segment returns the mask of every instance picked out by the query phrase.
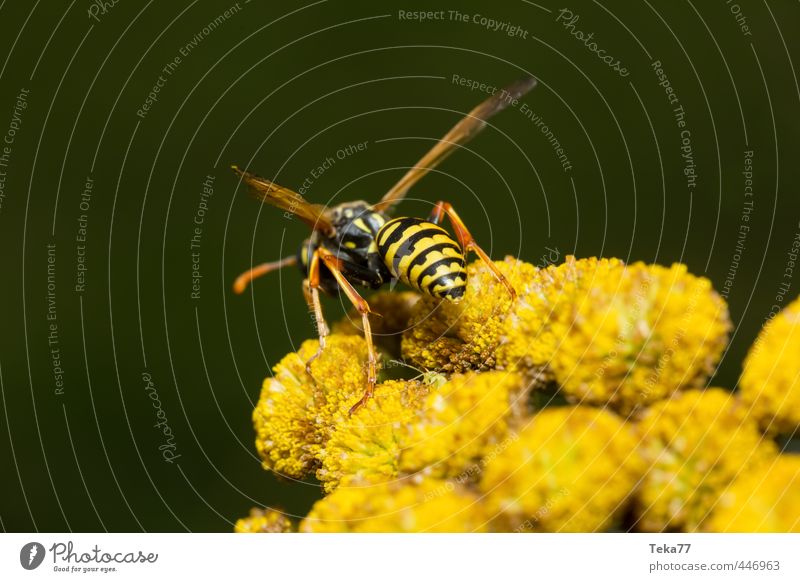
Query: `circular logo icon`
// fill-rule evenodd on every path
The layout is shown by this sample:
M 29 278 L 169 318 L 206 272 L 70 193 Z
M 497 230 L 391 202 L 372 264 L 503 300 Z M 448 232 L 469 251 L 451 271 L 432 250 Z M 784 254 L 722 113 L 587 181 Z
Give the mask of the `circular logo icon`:
M 30 542 L 23 546 L 20 552 L 20 562 L 23 568 L 27 570 L 32 570 L 41 565 L 45 557 L 45 549 L 43 545 L 37 542 Z

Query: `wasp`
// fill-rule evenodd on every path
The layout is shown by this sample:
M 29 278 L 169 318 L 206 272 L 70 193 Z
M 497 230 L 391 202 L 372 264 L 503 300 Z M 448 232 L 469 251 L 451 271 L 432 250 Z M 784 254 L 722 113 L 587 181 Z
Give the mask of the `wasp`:
M 494 93 L 467 114 L 440 140 L 375 204 L 357 200 L 329 207 L 309 202 L 296 192 L 235 166 L 231 166 L 256 199 L 295 215 L 311 228 L 311 235 L 302 243 L 297 254 L 255 266 L 244 272 L 235 280 L 234 291 L 240 295 L 255 278 L 288 266 L 298 265 L 304 275 L 303 292 L 309 307 L 313 311 L 319 336 L 319 349 L 305 365 L 310 375 L 310 363 L 322 353 L 329 330 L 322 311 L 319 292 L 334 296 L 344 293 L 360 314 L 368 352 L 368 382 L 363 397 L 350 408 L 351 414 L 370 399 L 375 388 L 378 365 L 369 322 L 370 307 L 355 286 L 376 289 L 391 281 L 399 280 L 422 293 L 445 301 L 458 302 L 464 297 L 467 281 L 465 254 L 473 250 L 515 299 L 515 291 L 486 253 L 476 242 L 452 205 L 444 200 L 438 202 L 427 220 L 413 217 L 389 218 L 395 205 L 403 199 L 411 187 L 453 152 L 485 128 L 488 119 L 516 101 L 536 86 L 537 80 L 527 76 Z M 457 241 L 440 224 L 446 215 L 452 227 Z

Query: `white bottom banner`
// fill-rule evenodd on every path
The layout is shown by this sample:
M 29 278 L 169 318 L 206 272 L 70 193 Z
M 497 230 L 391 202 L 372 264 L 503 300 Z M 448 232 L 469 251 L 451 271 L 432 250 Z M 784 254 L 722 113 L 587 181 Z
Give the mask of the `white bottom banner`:
M 193 575 L 205 579 L 238 577 L 242 580 L 312 579 L 383 582 L 417 580 L 510 580 L 521 576 L 530 580 L 577 579 L 626 581 L 659 580 L 681 580 L 800 581 L 800 534 L 309 534 L 3 534 L 0 538 L 0 581 L 64 579 L 81 580 L 165 580 L 180 576 Z

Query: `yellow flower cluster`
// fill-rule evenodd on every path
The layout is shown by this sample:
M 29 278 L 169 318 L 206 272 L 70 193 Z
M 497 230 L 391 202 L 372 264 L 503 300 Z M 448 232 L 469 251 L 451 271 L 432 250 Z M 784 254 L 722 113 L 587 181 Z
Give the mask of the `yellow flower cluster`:
M 389 380 L 377 385 L 374 397 L 352 415 L 348 414 L 350 406 L 361 397 L 366 384 L 366 349 L 363 337 L 332 334 L 324 351 L 312 362 L 309 376 L 304 363 L 316 353 L 318 342 L 306 341 L 297 353 L 288 355 L 275 368 L 275 376 L 267 379 L 253 417 L 257 435 L 256 446 L 266 468 L 284 476 L 301 478 L 313 473 L 329 492 L 343 483 L 396 477 L 401 471 L 409 474 L 419 471 L 443 477 L 457 475 L 467 467 L 468 462 L 478 462 L 486 450 L 506 437 L 510 424 L 526 406 L 521 379 L 516 375 L 501 372 L 455 376 L 431 394 L 431 385 L 415 380 Z
M 753 406 L 753 414 L 757 417 L 764 428 L 773 433 L 791 434 L 800 429 L 800 336 L 800 299 L 799 298 L 767 323 L 746 358 L 740 384 L 742 398 Z
M 448 482 L 432 479 L 403 479 L 373 484 L 365 483 L 340 488 L 316 503 L 299 527 L 301 532 L 478 532 L 487 531 L 486 519 L 477 496 L 465 489 Z
M 567 259 L 564 263 L 540 269 L 511 257 L 495 263 L 518 292 L 515 302 L 482 262 L 468 266 L 468 289 L 461 303 L 441 302 L 413 293 L 378 293 L 371 298 L 371 321 L 384 366 L 373 398 L 352 414 L 348 412 L 367 387 L 367 353 L 358 318 L 352 315 L 334 325 L 325 349 L 305 368 L 320 344 L 310 339 L 278 363 L 265 383 L 253 416 L 257 449 L 266 469 L 293 478 L 316 477 L 324 493 L 298 527 L 302 531 L 645 531 L 792 530 L 800 517 L 797 495 L 786 488 L 797 480 L 797 459 L 781 454 L 761 429 L 794 430 L 798 423 L 798 370 L 790 355 L 798 351 L 797 304 L 772 321 L 747 359 L 740 396 L 717 388 L 702 390 L 726 345 L 730 324 L 726 305 L 706 279 L 690 275 L 684 266 L 626 265 L 617 259 Z M 292 526 L 263 511 L 237 522 L 236 531 L 287 531 Z M 769 360 L 770 353 L 782 362 L 776 367 Z
M 638 424 L 641 438 L 640 453 L 647 463 L 647 472 L 637 497 L 637 526 L 644 531 L 682 530 L 696 531 L 714 508 L 720 494 L 740 473 L 753 470 L 773 459 L 776 453 L 775 445 L 762 437 L 753 419 L 747 417 L 747 407 L 732 395 L 721 389 L 687 391 L 673 398 L 653 405 Z
M 252 508 L 249 517 L 239 519 L 235 524 L 234 529 L 235 533 L 287 533 L 293 531 L 293 524 L 290 518 L 284 514 L 274 509 L 266 509 Z
M 483 263 L 477 262 L 470 265 L 467 270 L 468 277 L 467 290 L 462 301 L 458 303 L 442 302 L 428 296 L 422 297 L 413 307 L 408 325 L 409 329 L 402 339 L 402 356 L 417 366 L 428 369 L 437 369 L 448 373 L 495 368 L 495 352 L 504 331 L 504 321 L 512 307 L 510 294 Z M 524 293 L 535 277 L 536 269 L 533 265 L 511 258 L 494 263 L 518 293 Z
M 514 374 L 489 373 L 454 376 L 436 391 L 417 381 L 388 381 L 378 386 L 374 397 L 347 419 L 342 419 L 318 454 L 322 467 L 315 473 L 328 492 L 343 484 L 393 478 L 400 474 L 409 475 L 417 473 L 443 478 L 467 475 L 473 464 L 479 462 L 487 450 L 506 439 L 511 424 L 525 405 L 520 378 Z
M 332 336 L 328 338 L 326 349 L 312 362 L 309 375 L 305 365 L 317 352 L 319 344 L 318 340 L 307 340 L 297 352 L 288 355 L 274 367 L 275 376 L 265 379 L 258 404 L 253 413 L 253 420 L 257 436 L 256 446 L 266 468 L 286 477 L 301 478 L 317 467 L 320 452 L 336 425 L 346 418 L 350 406 L 360 398 L 366 384 L 367 370 L 367 353 L 365 341 L 357 336 Z
M 559 343 L 549 364 L 563 390 L 581 402 L 608 403 L 626 413 L 667 396 L 678 389 L 703 385 L 712 372 L 727 343 L 729 324 L 726 304 L 712 290 L 709 280 L 690 275 L 682 264 L 668 268 L 636 264 L 610 271 L 609 276 L 590 285 L 575 298 L 575 309 L 564 318 L 562 311 L 552 327 Z
M 622 269 L 624 265 L 619 259 L 577 259 L 568 255 L 564 264 L 551 266 L 534 272 L 521 292 L 518 301 L 513 310 L 503 322 L 503 341 L 496 352 L 499 366 L 507 369 L 526 371 L 548 366 L 557 350 L 562 339 L 557 335 L 553 324 L 561 319 L 565 322 L 576 308 L 580 307 L 576 300 L 581 292 L 607 279 L 611 273 Z
M 380 478 L 392 478 L 398 474 L 398 459 L 401 449 L 399 434 L 404 426 L 413 419 L 427 388 L 419 382 L 388 381 L 377 387 L 374 397 L 351 416 L 343 419 L 334 430 L 324 449 L 319 453 L 323 464 L 317 472 L 317 477 L 324 485 L 325 491 L 331 491 L 341 484 L 353 481 L 374 481 Z
M 508 437 L 512 426 L 519 422 L 526 405 L 526 395 L 523 390 L 522 380 L 518 375 L 501 372 L 488 372 L 481 374 L 455 375 L 446 383 L 428 395 L 415 415 L 399 432 L 402 449 L 399 459 L 399 468 L 407 474 L 421 473 L 440 478 L 466 478 L 475 472 L 474 468 L 488 452 L 502 445 Z
M 610 405 L 626 414 L 683 388 L 701 386 L 712 372 L 726 344 L 730 324 L 725 303 L 712 289 L 709 280 L 690 275 L 682 264 L 670 268 L 640 263 L 626 266 L 618 260 L 576 259 L 569 256 L 564 264 L 547 268 L 538 273 L 536 293 L 528 294 L 513 316 L 506 320 L 507 343 L 500 348 L 498 358 L 501 365 L 510 368 L 547 366 L 564 394 L 574 402 Z
M 496 518 L 500 530 L 559 532 L 589 532 L 606 530 L 624 509 L 626 500 L 642 475 L 642 461 L 635 453 L 637 441 L 631 426 L 619 417 L 605 410 L 583 406 L 548 408 L 535 415 L 509 446 L 488 463 L 480 482 L 480 488 L 487 496 L 488 509 Z
M 706 527 L 707 531 L 722 532 L 751 532 L 800 533 L 800 455 L 786 455 L 778 456 L 765 470 L 750 472 L 740 475 L 720 498 L 713 514 Z

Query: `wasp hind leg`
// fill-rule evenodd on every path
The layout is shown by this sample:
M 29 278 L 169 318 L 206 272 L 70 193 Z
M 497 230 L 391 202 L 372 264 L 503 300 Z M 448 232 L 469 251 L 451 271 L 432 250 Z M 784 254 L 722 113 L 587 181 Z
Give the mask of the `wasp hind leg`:
M 321 246 L 316 252 L 335 278 L 340 287 L 362 317 L 362 325 L 368 351 L 368 381 L 367 388 L 360 400 L 353 405 L 349 411 L 351 415 L 368 401 L 373 395 L 376 383 L 377 373 L 377 358 L 374 347 L 369 319 L 370 309 L 368 303 L 362 298 L 349 281 L 345 278 L 340 269 L 339 259 L 331 252 Z
M 306 362 L 305 367 L 307 373 L 311 376 L 311 363 L 320 356 L 326 345 L 326 338 L 329 332 L 328 327 L 323 315 L 319 294 L 320 279 L 319 262 L 319 249 L 312 254 L 309 265 L 308 274 L 308 278 L 303 281 L 303 291 L 307 304 L 314 314 L 316 326 L 319 337 L 319 346 L 317 352 Z
M 508 280 L 501 272 L 485 251 L 477 244 L 466 226 L 450 203 L 443 201 L 439 201 L 435 206 L 430 216 L 429 220 L 435 224 L 439 224 L 445 214 L 447 216 L 465 253 L 471 250 L 475 252 L 491 271 L 497 280 L 505 286 L 511 297 L 512 303 L 516 298 L 516 292 Z

